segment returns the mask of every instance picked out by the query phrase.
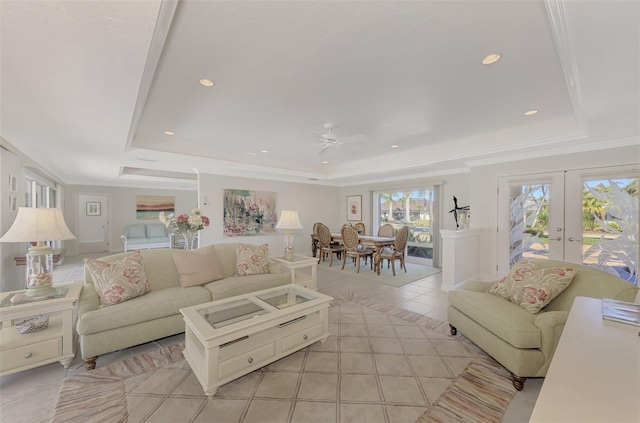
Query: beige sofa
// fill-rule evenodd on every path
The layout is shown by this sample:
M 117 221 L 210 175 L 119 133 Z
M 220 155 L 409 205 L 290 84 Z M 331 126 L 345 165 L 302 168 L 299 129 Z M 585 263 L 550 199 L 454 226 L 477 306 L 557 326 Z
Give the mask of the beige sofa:
M 100 302 L 90 274 L 85 267 L 85 283 L 79 300 L 77 330 L 81 355 L 88 369 L 95 368 L 96 356 L 184 332 L 185 326 L 179 309 L 220 299 L 291 283 L 290 273 L 272 262 L 270 266 L 270 273 L 246 276 L 236 276 L 236 243 L 216 244 L 215 249 L 223 271 L 225 278 L 200 286 L 181 288 L 179 274 L 173 260 L 171 249 L 161 249 L 141 250 L 145 272 L 151 288 L 151 292 L 116 305 L 100 308 Z M 112 263 L 124 257 L 128 253 L 120 253 L 99 259 Z
M 533 260 L 540 268 L 561 267 L 572 267 L 578 271 L 566 290 L 564 291 L 537 314 L 533 314 L 506 299 L 487 293 L 489 289 L 496 282 L 467 281 L 448 293 L 448 307 L 447 316 L 453 336 L 459 331 L 510 371 L 517 390 L 522 390 L 527 377 L 545 377 L 575 297 L 610 298 L 624 301 L 633 302 L 638 294 L 638 288 L 628 282 L 596 269 L 584 265 L 552 260 Z

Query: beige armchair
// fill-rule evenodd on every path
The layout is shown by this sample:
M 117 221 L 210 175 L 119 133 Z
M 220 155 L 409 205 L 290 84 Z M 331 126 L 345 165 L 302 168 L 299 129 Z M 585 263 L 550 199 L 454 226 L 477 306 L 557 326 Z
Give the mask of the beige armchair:
M 514 387 L 518 390 L 522 390 L 527 377 L 545 377 L 575 297 L 610 298 L 624 301 L 633 302 L 638 292 L 638 288 L 630 283 L 612 275 L 588 266 L 560 261 L 558 260 L 533 260 L 539 268 L 570 267 L 578 272 L 567 288 L 545 307 L 535 314 L 530 312 L 506 299 L 487 292 L 496 282 L 467 281 L 449 292 L 447 316 L 451 329 L 451 334 L 455 335 L 460 332 L 511 372 Z

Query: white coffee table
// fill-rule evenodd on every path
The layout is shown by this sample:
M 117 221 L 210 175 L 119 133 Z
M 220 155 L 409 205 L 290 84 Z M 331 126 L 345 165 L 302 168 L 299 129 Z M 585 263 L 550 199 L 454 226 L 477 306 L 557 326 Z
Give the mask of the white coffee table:
M 0 318 L 2 322 L 2 328 L 0 332 L 0 376 L 22 371 L 58 361 L 67 369 L 74 357 L 75 342 L 74 337 L 74 306 L 82 289 L 82 282 L 52 288 L 48 296 L 34 297 L 26 296 L 24 290 L 0 293 Z M 44 315 L 49 317 L 48 328 L 32 333 L 20 334 L 16 331 L 15 322 L 33 317 Z
M 318 341 L 324 342 L 328 336 L 328 306 L 333 298 L 307 288 L 292 284 L 185 308 L 180 310 L 186 323 L 184 356 L 203 388 L 207 396 L 212 397 L 220 386 L 277 360 Z

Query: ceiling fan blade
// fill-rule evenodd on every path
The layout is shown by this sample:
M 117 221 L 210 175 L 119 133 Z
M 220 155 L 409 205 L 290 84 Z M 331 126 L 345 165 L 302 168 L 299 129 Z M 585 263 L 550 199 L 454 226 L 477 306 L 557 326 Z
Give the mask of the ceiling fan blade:
M 320 154 L 324 152 L 330 148 L 331 146 L 331 144 L 323 144 L 317 154 Z
M 339 142 L 343 144 L 353 143 L 362 142 L 366 140 L 366 136 L 361 134 L 362 135 L 357 135 L 339 139 Z

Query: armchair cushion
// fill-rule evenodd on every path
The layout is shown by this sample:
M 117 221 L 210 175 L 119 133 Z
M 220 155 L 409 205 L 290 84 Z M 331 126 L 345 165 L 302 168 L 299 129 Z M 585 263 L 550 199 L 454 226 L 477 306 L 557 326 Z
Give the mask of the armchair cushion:
M 180 284 L 182 288 L 204 285 L 211 282 L 225 278 L 217 255 L 215 246 L 211 245 L 194 251 L 181 251 L 177 250 L 173 251 L 173 258 L 180 277 Z
M 520 306 L 531 313 L 537 313 L 554 299 L 568 287 L 576 273 L 571 267 L 538 268 L 534 262 L 525 259 L 513 266 L 508 275 L 499 281 L 489 289 L 488 293 L 504 298 Z
M 144 268 L 142 256 L 140 252 L 136 250 L 130 253 L 120 260 L 112 263 L 94 259 L 87 259 L 86 264 L 87 269 L 91 274 L 92 278 L 101 302 L 102 306 L 108 306 L 118 304 L 139 296 L 146 294 L 150 289 Z

